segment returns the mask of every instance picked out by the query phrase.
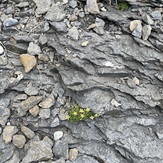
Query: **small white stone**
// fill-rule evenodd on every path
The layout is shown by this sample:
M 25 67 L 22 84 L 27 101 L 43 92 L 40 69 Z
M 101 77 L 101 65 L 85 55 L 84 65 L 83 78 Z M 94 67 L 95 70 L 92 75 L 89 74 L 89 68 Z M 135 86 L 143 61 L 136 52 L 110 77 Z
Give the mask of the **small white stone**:
M 134 76 L 133 81 L 136 85 L 139 85 L 140 83 L 139 79 L 136 77 L 135 78 Z
M 116 101 L 115 99 L 112 99 L 111 104 L 112 106 L 119 107 L 121 104 Z
M 4 49 L 0 44 L 0 55 L 4 53 Z
M 62 139 L 63 133 L 62 131 L 56 131 L 56 133 L 55 131 L 53 135 L 54 137 L 55 142 L 56 141 L 60 139 L 61 137 Z

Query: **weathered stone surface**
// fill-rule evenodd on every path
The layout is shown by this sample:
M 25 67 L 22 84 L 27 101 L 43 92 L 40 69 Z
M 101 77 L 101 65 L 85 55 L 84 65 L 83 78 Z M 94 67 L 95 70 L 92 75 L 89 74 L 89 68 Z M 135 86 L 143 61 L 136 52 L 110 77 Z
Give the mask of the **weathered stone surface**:
M 20 162 L 19 154 L 16 150 L 15 152 L 12 157 L 13 158 L 11 158 L 7 161 L 5 162 L 8 163 L 13 163 Z
M 98 3 L 97 5 L 97 0 L 87 0 L 86 3 L 86 9 L 89 13 L 94 14 L 98 14 L 99 12 Z
M 18 130 L 16 126 L 5 126 L 4 130 L 3 128 L 3 134 L 2 132 L 3 139 L 5 142 L 7 144 L 11 142 L 13 136 Z
M 143 27 L 142 34 L 143 40 L 147 40 L 151 33 L 152 28 L 151 27 L 150 25 L 146 25 L 144 26 Z
M 65 13 L 61 10 L 63 9 L 56 4 L 53 4 L 49 9 L 46 15 L 45 14 L 45 19 L 52 21 L 62 21 L 64 19 L 65 15 Z
M 79 38 L 79 33 L 77 27 L 73 26 L 70 30 L 69 28 L 68 35 L 69 37 L 74 40 L 78 40 Z
M 54 105 L 55 101 L 54 97 L 51 95 L 45 99 L 41 102 L 40 101 L 39 106 L 43 108 L 44 109 L 50 108 L 50 107 Z
M 45 14 L 49 9 L 52 3 L 52 0 L 41 0 L 43 1 L 37 0 L 33 0 L 35 3 L 37 7 L 36 12 L 38 14 Z
M 69 151 L 69 160 L 74 161 L 75 161 L 78 155 L 78 150 L 75 148 L 71 149 Z
M 25 136 L 23 135 L 14 135 L 13 138 L 13 143 L 16 147 L 21 148 L 23 148 L 26 142 Z
M 18 112 L 20 116 L 21 116 L 25 115 L 28 110 L 31 109 L 39 103 L 42 99 L 42 97 L 40 96 L 30 96 L 29 98 L 25 100 L 20 103 L 20 107 L 18 108 Z
M 22 162 L 24 163 L 28 163 L 34 161 L 39 161 L 43 159 L 51 159 L 53 156 L 52 150 L 51 149 L 53 145 L 53 144 L 52 140 L 48 137 L 47 136 L 42 139 L 44 140 L 31 140 L 29 144 L 29 148 L 27 152 L 27 155 L 23 158 Z
M 56 133 L 55 131 L 53 135 L 54 137 L 55 142 L 56 141 L 62 138 L 63 136 L 63 132 L 61 131 L 56 131 Z
M 39 112 L 39 107 L 37 105 L 35 106 L 28 111 L 34 116 L 38 116 L 37 115 Z
M 41 51 L 40 47 L 36 44 L 32 42 L 30 42 L 28 47 L 27 52 L 32 55 L 38 55 L 42 52 Z
M 35 135 L 35 133 L 29 128 L 25 126 L 21 126 L 21 130 L 25 135 L 27 138 L 32 139 Z
M 66 159 L 68 159 L 68 143 L 64 140 L 60 140 L 56 141 L 53 147 L 53 152 L 55 155 L 55 156 L 59 158 L 64 157 Z
M 30 54 L 21 54 L 20 56 L 20 60 L 23 66 L 24 66 L 25 72 L 29 72 L 30 71 L 35 67 L 37 62 L 35 56 L 31 56 Z
M 40 109 L 39 111 L 39 115 L 41 119 L 46 119 L 50 117 L 50 109 Z

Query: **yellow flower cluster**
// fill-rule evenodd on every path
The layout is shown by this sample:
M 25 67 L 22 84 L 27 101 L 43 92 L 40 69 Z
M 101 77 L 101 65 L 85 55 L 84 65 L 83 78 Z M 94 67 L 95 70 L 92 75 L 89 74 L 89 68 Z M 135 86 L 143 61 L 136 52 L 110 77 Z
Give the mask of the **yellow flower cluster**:
M 72 107 L 73 108 L 68 111 L 68 116 L 67 114 L 66 119 L 70 121 L 71 122 L 77 122 L 81 120 L 83 120 L 87 118 L 91 119 L 92 120 L 95 118 L 100 116 L 100 114 L 94 114 L 90 109 L 90 108 L 83 109 L 76 105 Z

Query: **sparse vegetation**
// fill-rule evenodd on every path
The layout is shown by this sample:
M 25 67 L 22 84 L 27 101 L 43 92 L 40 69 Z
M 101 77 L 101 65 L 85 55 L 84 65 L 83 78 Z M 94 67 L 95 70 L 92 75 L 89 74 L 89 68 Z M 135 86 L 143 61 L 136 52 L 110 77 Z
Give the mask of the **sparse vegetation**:
M 100 114 L 96 114 L 91 111 L 90 108 L 87 108 L 83 109 L 78 106 L 79 105 L 74 105 L 68 112 L 68 114 L 66 118 L 68 120 L 71 122 L 77 122 L 88 118 L 92 120 L 95 118 L 100 116 Z
M 126 2 L 119 2 L 117 6 L 118 8 L 118 10 L 124 11 L 128 10 L 129 6 L 130 5 Z

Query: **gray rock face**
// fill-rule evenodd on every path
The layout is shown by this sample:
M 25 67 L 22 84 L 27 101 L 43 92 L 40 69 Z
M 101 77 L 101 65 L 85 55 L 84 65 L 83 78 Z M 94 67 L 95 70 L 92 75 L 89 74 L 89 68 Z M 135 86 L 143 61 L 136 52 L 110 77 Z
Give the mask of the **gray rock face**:
M 52 3 L 52 0 L 41 0 L 43 1 L 37 0 L 33 0 L 35 3 L 37 7 L 36 11 L 38 15 L 39 14 L 45 14 L 49 9 Z
M 29 148 L 27 152 L 27 155 L 23 158 L 22 162 L 27 163 L 34 161 L 39 161 L 43 159 L 51 159 L 53 155 L 52 153 L 52 149 L 51 149 L 53 145 L 53 144 L 52 140 L 48 137 L 47 136 L 42 139 L 44 140 L 35 140 L 37 141 L 33 140 L 33 141 L 31 140 L 29 144 Z
M 55 155 L 55 156 L 59 158 L 64 157 L 66 159 L 68 159 L 68 143 L 64 140 L 59 140 L 54 144 L 53 148 L 53 152 Z
M 11 18 L 6 19 L 3 23 L 3 26 L 6 27 L 14 26 L 14 25 L 18 24 L 18 20 Z
M 52 21 L 62 21 L 64 19 L 65 15 L 65 14 L 59 6 L 55 4 L 53 4 L 49 9 L 46 15 L 45 14 L 45 19 Z

